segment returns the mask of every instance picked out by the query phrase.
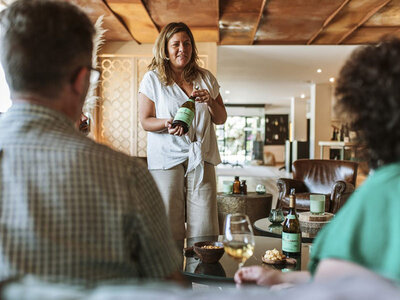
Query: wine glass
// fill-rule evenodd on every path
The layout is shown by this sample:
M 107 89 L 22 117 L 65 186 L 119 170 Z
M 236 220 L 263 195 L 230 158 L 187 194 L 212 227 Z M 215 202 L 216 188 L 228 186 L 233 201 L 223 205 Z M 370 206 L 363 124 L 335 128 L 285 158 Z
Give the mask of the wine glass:
M 224 234 L 224 238 L 223 240 L 225 252 L 230 256 L 234 258 L 238 263 L 238 267 L 241 268 L 247 259 L 251 257 L 253 254 L 255 244 L 253 230 L 249 220 L 248 216 L 244 214 L 228 214 L 225 219 Z

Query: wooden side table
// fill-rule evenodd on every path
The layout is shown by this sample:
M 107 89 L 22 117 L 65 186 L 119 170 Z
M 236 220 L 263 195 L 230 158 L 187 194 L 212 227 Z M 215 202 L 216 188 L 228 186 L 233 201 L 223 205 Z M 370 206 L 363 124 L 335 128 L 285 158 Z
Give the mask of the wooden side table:
M 246 195 L 239 195 L 219 193 L 217 195 L 218 214 L 220 234 L 223 234 L 223 228 L 226 215 L 236 213 L 242 213 L 248 215 L 252 225 L 258 219 L 267 217 L 271 209 L 272 201 L 272 194 L 267 193 L 263 194 L 258 194 L 254 192 L 251 192 Z

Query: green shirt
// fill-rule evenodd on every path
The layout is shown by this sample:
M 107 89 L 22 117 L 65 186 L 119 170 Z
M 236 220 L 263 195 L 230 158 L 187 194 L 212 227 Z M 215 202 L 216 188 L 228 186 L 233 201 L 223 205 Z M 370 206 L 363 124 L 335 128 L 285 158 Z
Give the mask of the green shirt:
M 364 183 L 361 187 L 357 189 L 340 210 L 331 223 L 323 228 L 316 239 L 312 248 L 311 258 L 309 266 L 310 271 L 313 275 L 320 260 L 331 258 L 344 260 L 359 264 L 387 278 L 400 282 L 400 162 L 384 166 L 376 170 Z

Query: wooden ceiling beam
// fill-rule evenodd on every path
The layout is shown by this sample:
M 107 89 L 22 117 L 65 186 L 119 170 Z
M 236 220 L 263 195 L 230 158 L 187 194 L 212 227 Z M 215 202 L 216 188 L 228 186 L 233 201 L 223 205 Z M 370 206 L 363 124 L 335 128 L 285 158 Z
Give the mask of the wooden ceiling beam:
M 389 3 L 377 13 L 368 20 L 363 26 L 386 26 L 391 25 L 396 26 L 400 24 L 400 0 L 393 0 Z
M 245 1 L 241 0 L 220 0 L 220 19 L 219 23 L 220 37 L 220 44 L 234 44 L 249 45 L 253 44 L 257 31 L 259 25 L 263 15 L 266 0 L 249 0 Z
M 123 21 L 126 27 L 133 37 L 139 44 L 146 43 L 154 43 L 159 33 L 157 26 L 155 25 L 146 8 L 141 0 L 132 0 L 128 1 L 120 0 L 104 0 L 108 4 L 112 11 L 116 13 Z
M 196 28 L 199 28 L 198 32 L 202 39 L 206 37 L 206 30 L 209 31 L 209 40 L 206 42 L 218 42 L 219 40 L 218 24 L 219 16 L 219 0 L 171 0 L 167 1 L 163 0 L 142 0 L 156 26 L 160 29 L 171 22 L 183 22 L 188 25 L 195 35 Z M 211 28 L 215 30 L 215 32 L 211 32 Z
M 192 25 L 191 30 L 194 38 L 196 42 L 217 42 L 219 39 L 219 28 L 217 27 L 193 27 Z
M 256 35 L 254 44 L 289 44 L 292 42 L 298 45 L 298 41 L 302 40 L 302 44 L 306 44 L 310 39 L 321 27 L 338 7 L 340 7 L 344 0 L 268 0 L 264 12 L 264 16 L 261 20 Z
M 313 36 L 308 40 L 306 44 L 309 45 L 312 43 L 323 30 L 334 18 L 343 8 L 343 7 L 347 5 L 347 3 L 351 0 L 344 0 L 340 6 L 327 18 L 321 28 L 313 34 Z
M 388 4 L 391 0 L 385 0 L 384 2 L 374 8 L 369 12 L 366 15 L 358 24 L 351 29 L 339 40 L 337 44 L 340 44 L 354 32 L 361 26 L 376 13 L 382 8 Z
M 107 30 L 104 35 L 105 40 L 110 41 L 134 41 L 134 39 L 124 23 L 120 20 L 118 16 L 112 11 L 104 0 L 66 0 L 80 7 L 89 17 L 94 24 L 98 18 L 103 14 L 103 28 Z
M 363 25 L 348 38 L 342 44 L 350 45 L 365 44 L 372 43 L 376 43 L 380 41 L 383 37 L 388 36 L 392 36 L 399 37 L 400 24 L 399 26 L 367 26 Z
M 256 23 L 255 22 L 254 27 L 250 37 L 251 37 L 249 43 L 250 41 L 249 45 L 255 44 L 254 43 L 254 41 L 256 33 L 260 23 L 261 19 L 262 18 L 266 3 L 266 0 L 263 0 L 261 5 L 258 17 Z
M 375 14 L 381 9 L 388 4 L 392 0 L 352 0 L 347 3 L 331 20 L 329 24 L 323 28 L 321 32 L 313 39 L 313 44 L 341 44 L 354 33 Z
M 217 28 L 217 43 L 220 43 L 220 38 L 219 25 L 220 13 L 220 9 L 219 0 L 215 0 L 216 2 L 217 11 L 215 23 Z

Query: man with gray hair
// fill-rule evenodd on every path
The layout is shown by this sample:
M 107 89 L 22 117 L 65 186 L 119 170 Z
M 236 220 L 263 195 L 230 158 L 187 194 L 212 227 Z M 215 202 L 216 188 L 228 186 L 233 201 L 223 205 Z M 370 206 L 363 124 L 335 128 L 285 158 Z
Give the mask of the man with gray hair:
M 88 17 L 77 7 L 65 1 L 23 0 L 15 2 L 0 13 L 0 48 L 1 60 L 10 89 L 13 106 L 0 118 L 0 280 L 26 274 L 36 275 L 46 280 L 85 283 L 108 279 L 135 278 L 179 278 L 179 256 L 168 226 L 164 205 L 152 178 L 143 164 L 138 160 L 96 143 L 79 133 L 74 124 L 80 115 L 91 77 L 98 75 L 91 65 L 93 44 L 92 40 L 95 30 Z

